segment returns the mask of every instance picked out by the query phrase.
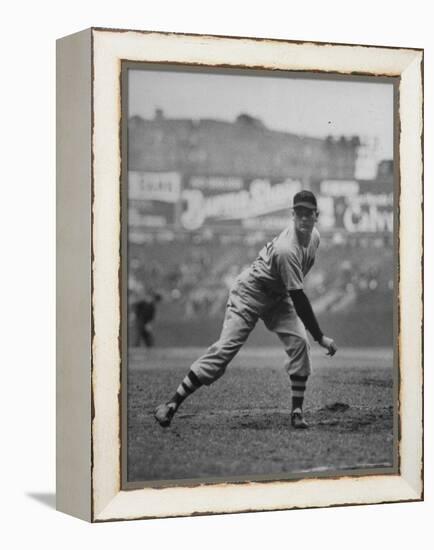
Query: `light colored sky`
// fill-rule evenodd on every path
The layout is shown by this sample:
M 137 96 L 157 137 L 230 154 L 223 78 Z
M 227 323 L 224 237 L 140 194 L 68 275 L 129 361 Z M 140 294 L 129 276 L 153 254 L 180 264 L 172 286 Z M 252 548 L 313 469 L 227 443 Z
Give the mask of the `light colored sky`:
M 354 81 L 225 74 L 145 70 L 129 70 L 129 115 L 139 115 L 145 118 L 153 118 L 156 108 L 161 108 L 167 118 L 214 118 L 232 121 L 242 112 L 259 118 L 271 129 L 318 137 L 358 135 L 362 138 L 376 139 L 378 144 L 378 158 L 393 158 L 393 84 Z

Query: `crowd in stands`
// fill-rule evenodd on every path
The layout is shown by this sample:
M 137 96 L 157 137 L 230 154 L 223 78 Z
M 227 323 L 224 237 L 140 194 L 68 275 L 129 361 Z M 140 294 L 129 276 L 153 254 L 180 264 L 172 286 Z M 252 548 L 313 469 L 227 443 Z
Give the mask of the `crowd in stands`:
M 129 273 L 129 294 L 132 302 L 144 295 L 159 292 L 162 297 L 162 314 L 181 319 L 217 318 L 222 316 L 226 303 L 229 289 L 239 273 L 253 261 L 260 249 L 258 245 L 241 244 L 225 245 L 218 242 L 196 245 L 186 243 L 173 242 L 165 244 L 153 244 L 131 247 Z M 355 308 L 391 307 L 393 287 L 393 249 L 390 242 L 381 238 L 362 237 L 338 242 L 323 239 L 315 264 L 306 280 L 306 290 L 317 313 L 336 313 L 350 311 Z

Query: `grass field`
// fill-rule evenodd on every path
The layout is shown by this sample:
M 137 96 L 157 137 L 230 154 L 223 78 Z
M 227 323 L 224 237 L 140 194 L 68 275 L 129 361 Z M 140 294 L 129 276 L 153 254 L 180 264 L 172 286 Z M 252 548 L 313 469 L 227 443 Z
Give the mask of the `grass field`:
M 258 476 L 286 477 L 309 472 L 330 472 L 376 468 L 380 469 L 394 466 L 394 386 L 392 351 L 388 349 L 341 350 L 332 360 L 315 350 L 313 357 L 314 372 L 309 380 L 305 403 L 306 418 L 310 425 L 309 430 L 297 431 L 290 427 L 290 391 L 287 376 L 283 369 L 284 353 L 280 348 L 244 349 L 234 360 L 223 377 L 210 387 L 201 388 L 182 405 L 169 428 L 163 429 L 153 419 L 153 409 L 171 396 L 191 363 L 203 350 L 193 348 L 135 350 L 130 351 L 128 373 L 128 428 L 127 433 L 128 481 L 181 480 L 185 479 L 254 478 Z

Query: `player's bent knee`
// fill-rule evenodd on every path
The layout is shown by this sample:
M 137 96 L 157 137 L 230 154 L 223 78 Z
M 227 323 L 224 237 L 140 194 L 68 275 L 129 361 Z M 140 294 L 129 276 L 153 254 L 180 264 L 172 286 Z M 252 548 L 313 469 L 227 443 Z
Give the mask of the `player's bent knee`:
M 286 363 L 285 361 L 284 368 L 289 375 L 294 374 L 299 374 L 305 376 L 309 376 L 310 372 L 311 372 L 310 345 L 307 339 L 302 336 L 291 339 L 291 344 L 285 349 L 288 359 Z
M 229 361 L 239 350 L 242 344 L 242 343 L 235 341 L 229 340 L 224 341 L 219 341 L 214 344 L 209 348 L 208 352 L 213 356 L 224 361 Z
M 304 353 L 308 353 L 310 349 L 310 345 L 307 336 L 306 337 L 299 335 L 292 340 L 291 345 L 286 351 L 287 351 L 288 355 L 291 355 L 291 352 Z

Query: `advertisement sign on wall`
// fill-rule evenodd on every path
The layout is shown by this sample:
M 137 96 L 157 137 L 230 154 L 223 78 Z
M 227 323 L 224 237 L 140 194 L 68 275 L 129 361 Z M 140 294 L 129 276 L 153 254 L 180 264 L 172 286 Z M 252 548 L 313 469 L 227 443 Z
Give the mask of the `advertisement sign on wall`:
M 174 172 L 147 172 L 129 171 L 129 226 L 153 229 L 175 229 L 188 232 L 192 232 L 208 228 L 218 232 L 230 229 L 248 230 L 279 231 L 287 225 L 292 198 L 303 186 L 301 181 L 296 179 L 250 178 L 210 176 L 189 176 Z M 384 186 L 364 186 L 360 181 L 324 180 L 318 184 L 319 228 L 323 231 L 341 230 L 349 233 L 374 232 L 393 232 L 393 193 L 384 192 Z

